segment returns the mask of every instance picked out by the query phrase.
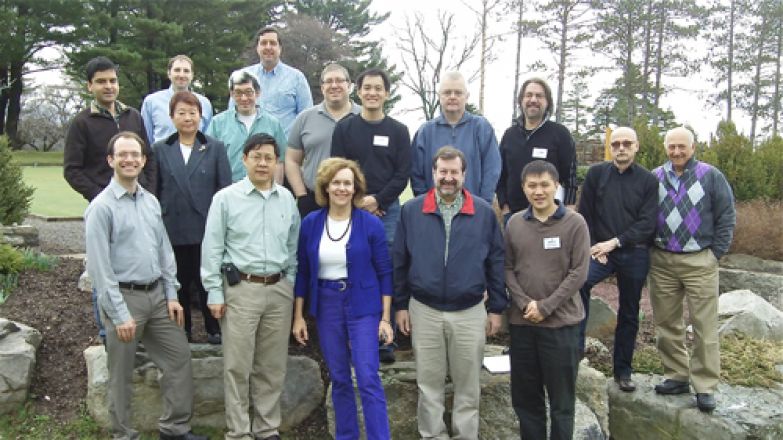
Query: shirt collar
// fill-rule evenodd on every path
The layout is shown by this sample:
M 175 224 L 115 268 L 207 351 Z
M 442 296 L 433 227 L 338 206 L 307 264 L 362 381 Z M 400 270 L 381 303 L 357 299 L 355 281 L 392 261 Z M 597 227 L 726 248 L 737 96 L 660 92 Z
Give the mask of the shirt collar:
M 93 100 L 90 105 L 91 113 L 96 113 L 103 114 L 111 116 L 111 114 L 107 108 L 100 105 L 97 100 Z M 114 104 L 115 108 L 115 112 L 117 116 L 121 113 L 126 110 L 127 106 L 119 101 L 115 101 Z
M 560 201 L 556 199 L 555 201 L 557 208 L 550 218 L 558 220 L 562 218 L 567 212 L 565 207 Z M 533 212 L 532 206 L 526 209 L 523 213 L 524 220 L 530 220 L 535 219 Z
M 458 122 L 453 125 L 458 126 L 463 124 L 473 117 L 473 116 L 469 111 L 465 110 L 462 116 Z M 438 124 L 451 126 L 451 125 L 446 118 L 442 111 L 436 120 L 437 125 Z
M 437 206 L 436 196 L 437 192 L 435 188 L 431 188 L 423 197 L 424 197 L 422 205 L 422 213 L 429 214 L 435 214 Z M 463 201 L 462 206 L 459 213 L 471 215 L 475 214 L 475 208 L 472 194 L 464 188 L 462 189 Z
M 112 177 L 108 186 L 107 187 L 114 197 L 118 200 L 124 196 L 127 195 L 132 198 L 134 195 L 130 193 L 118 182 Z M 137 183 L 136 189 L 136 195 L 142 195 L 145 191 L 142 186 Z
M 243 179 L 238 182 L 242 191 L 242 193 L 246 195 L 250 195 L 254 191 L 260 194 L 262 192 L 256 189 L 256 188 L 249 179 L 246 175 Z M 276 194 L 278 191 L 278 184 L 273 182 L 270 194 Z
M 450 206 L 460 208 L 464 202 L 463 194 L 459 193 L 456 197 L 453 203 L 449 204 L 445 202 L 441 196 L 435 191 L 436 202 L 439 207 L 444 206 Z

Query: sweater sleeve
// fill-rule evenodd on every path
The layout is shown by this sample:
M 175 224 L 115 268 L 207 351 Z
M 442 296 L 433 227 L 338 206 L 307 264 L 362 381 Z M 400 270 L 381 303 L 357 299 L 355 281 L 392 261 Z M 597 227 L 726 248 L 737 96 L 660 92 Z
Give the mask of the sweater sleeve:
M 508 306 L 508 297 L 505 286 L 504 277 L 504 259 L 505 253 L 503 239 L 498 222 L 495 217 L 493 212 L 490 216 L 488 228 L 491 228 L 491 239 L 490 250 L 487 257 L 485 270 L 487 279 L 488 301 L 487 308 L 490 313 L 501 314 Z
M 85 171 L 85 158 L 87 147 L 86 131 L 87 129 L 78 115 L 72 122 L 68 130 L 66 137 L 64 151 L 64 178 L 74 190 L 80 193 L 86 200 L 91 201 L 101 192 L 102 188 L 86 176 Z
M 714 224 L 713 237 L 711 249 L 715 256 L 719 258 L 728 252 L 732 240 L 734 228 L 736 223 L 736 215 L 732 190 L 725 177 L 717 168 L 712 168 L 713 180 L 713 190 L 711 193 Z
M 496 188 L 496 194 L 500 208 L 502 209 L 504 205 L 508 205 L 508 199 L 506 191 L 508 175 L 508 167 L 505 155 L 508 140 L 507 131 L 501 139 L 501 142 L 498 149 L 500 164 L 500 172 Z
M 577 162 L 574 139 L 564 127 L 564 138 L 562 143 L 559 147 L 558 156 L 559 157 L 558 172 L 560 175 L 560 182 L 563 187 L 564 193 L 564 199 L 563 201 L 565 205 L 575 205 L 578 187 L 577 180 Z
M 408 307 L 411 293 L 408 287 L 407 280 L 407 276 L 410 263 L 410 257 L 408 253 L 407 246 L 406 209 L 411 205 L 406 204 L 402 207 L 399 221 L 397 223 L 393 244 L 393 271 L 394 293 L 393 302 L 396 310 L 408 310 Z
M 641 244 L 648 244 L 655 230 L 655 225 L 658 208 L 658 181 L 653 175 L 649 174 L 645 180 L 644 185 L 643 203 L 633 223 L 617 237 L 622 247 L 628 244 L 634 245 Z
M 589 235 L 591 244 L 595 244 L 597 241 L 593 227 L 594 223 L 596 220 L 595 210 L 596 182 L 597 178 L 600 174 L 600 164 L 592 166 L 587 172 L 580 197 L 578 208 L 578 212 L 582 215 L 588 227 Z
M 426 122 L 419 129 L 414 136 L 411 147 L 412 160 L 411 175 L 411 186 L 414 196 L 422 195 L 428 190 L 427 186 L 427 173 L 429 166 L 426 156 L 426 137 L 425 132 Z
M 400 194 L 404 191 L 408 184 L 408 181 L 411 174 L 411 159 L 410 136 L 406 127 L 402 124 L 398 124 L 395 130 L 394 143 L 394 151 L 396 152 L 394 160 L 394 172 L 392 177 L 389 181 L 375 196 L 378 203 L 382 210 L 386 208 L 399 198 Z
M 518 280 L 514 269 L 519 257 L 514 246 L 512 239 L 519 232 L 515 232 L 516 227 L 515 223 L 520 220 L 518 213 L 517 218 L 512 217 L 509 221 L 506 227 L 505 239 L 505 257 L 504 261 L 505 275 L 505 283 L 511 299 L 520 310 L 524 310 L 532 299 L 524 290 Z
M 483 120 L 480 126 L 479 133 L 479 143 L 478 147 L 481 153 L 481 183 L 478 195 L 492 205 L 501 171 L 501 162 L 498 144 L 494 131 L 488 121 Z

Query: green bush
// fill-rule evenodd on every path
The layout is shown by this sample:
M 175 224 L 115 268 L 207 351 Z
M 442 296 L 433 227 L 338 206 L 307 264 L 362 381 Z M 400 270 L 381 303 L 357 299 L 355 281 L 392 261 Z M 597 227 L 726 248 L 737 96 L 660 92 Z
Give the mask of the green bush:
M 21 222 L 27 214 L 32 200 L 33 188 L 24 184 L 21 167 L 14 161 L 8 145 L 8 138 L 2 135 L 0 138 L 0 224 L 8 225 Z
M 24 256 L 19 250 L 7 244 L 0 244 L 0 274 L 16 274 L 24 268 Z

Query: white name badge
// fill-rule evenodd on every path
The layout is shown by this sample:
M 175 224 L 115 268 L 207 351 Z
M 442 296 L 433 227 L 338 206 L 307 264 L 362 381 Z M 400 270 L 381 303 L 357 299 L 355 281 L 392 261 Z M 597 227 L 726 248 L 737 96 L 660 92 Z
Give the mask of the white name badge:
M 558 237 L 548 237 L 543 239 L 543 243 L 544 249 L 548 250 L 553 249 L 558 249 L 561 247 L 560 242 L 560 238 Z
M 533 158 L 540 159 L 544 159 L 546 158 L 548 153 L 548 149 L 544 148 L 533 148 L 532 155 Z
M 388 147 L 389 145 L 389 138 L 390 137 L 386 136 L 375 135 L 373 141 L 373 145 L 376 146 Z

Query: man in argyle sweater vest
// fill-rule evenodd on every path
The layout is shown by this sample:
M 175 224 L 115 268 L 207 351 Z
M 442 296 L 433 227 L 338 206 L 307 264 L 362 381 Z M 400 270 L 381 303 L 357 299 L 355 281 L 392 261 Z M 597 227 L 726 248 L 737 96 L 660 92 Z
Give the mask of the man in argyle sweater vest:
M 652 171 L 659 181 L 659 206 L 649 279 L 650 294 L 656 329 L 657 345 L 664 367 L 665 380 L 654 388 L 658 394 L 682 394 L 690 392 L 689 381 L 694 387 L 698 409 L 708 412 L 716 407 L 714 393 L 719 381 L 720 363 L 717 323 L 718 287 L 718 259 L 729 250 L 735 224 L 735 211 L 732 191 L 723 174 L 712 166 L 694 159 L 695 144 L 692 132 L 682 126 L 668 131 L 665 137 L 665 147 L 669 161 Z M 695 337 L 692 356 L 690 360 L 685 345 L 685 323 L 683 319 L 683 298 L 687 299 Z

